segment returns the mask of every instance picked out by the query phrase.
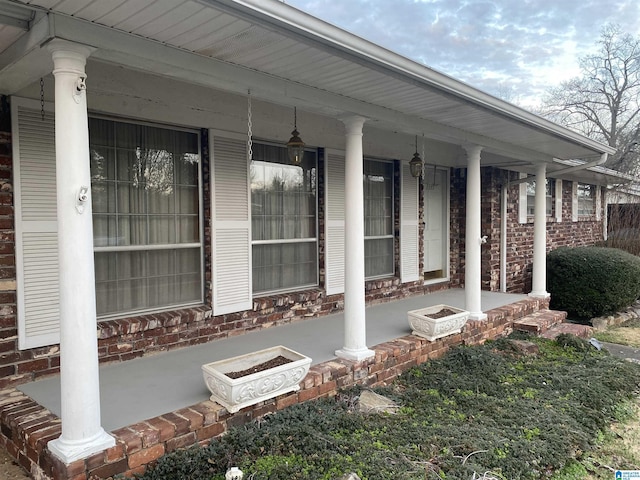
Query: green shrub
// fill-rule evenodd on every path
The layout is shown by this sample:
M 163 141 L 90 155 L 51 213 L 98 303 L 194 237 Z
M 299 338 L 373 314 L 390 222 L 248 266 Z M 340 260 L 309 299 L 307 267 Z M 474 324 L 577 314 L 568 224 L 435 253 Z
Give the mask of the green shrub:
M 640 297 L 640 258 L 618 249 L 595 247 L 579 247 L 575 248 L 561 247 L 549 253 L 547 257 L 547 287 L 551 295 L 551 308 L 568 311 L 570 317 L 581 320 L 588 320 L 594 317 L 611 314 L 630 305 Z
M 579 478 L 579 468 L 573 465 L 582 452 L 589 451 L 612 421 L 621 418 L 622 408 L 636 398 L 640 380 L 640 367 L 591 348 L 584 350 L 584 342 L 564 336 L 561 342 L 533 338 L 539 349 L 538 355 L 516 354 L 506 338 L 480 346 L 454 348 L 443 357 L 412 368 L 390 385 L 376 390 L 402 406 L 397 414 L 361 414 L 356 406 L 361 388 L 354 387 L 344 390 L 334 399 L 322 399 L 292 406 L 249 424 L 229 429 L 227 433 L 207 446 L 175 451 L 163 456 L 139 480 L 223 480 L 226 469 L 237 465 L 251 480 L 334 480 L 349 472 L 355 472 L 363 480 L 395 480 L 496 478 L 514 480 L 532 480 L 546 478 L 555 470 L 564 474 L 557 479 Z

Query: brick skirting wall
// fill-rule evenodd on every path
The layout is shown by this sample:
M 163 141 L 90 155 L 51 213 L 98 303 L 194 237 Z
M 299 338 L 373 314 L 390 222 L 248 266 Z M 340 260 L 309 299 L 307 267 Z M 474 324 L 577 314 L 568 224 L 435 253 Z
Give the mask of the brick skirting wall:
M 109 478 L 122 473 L 131 476 L 144 472 L 146 466 L 166 453 L 195 444 L 205 445 L 212 439 L 224 434 L 229 428 L 245 424 L 263 416 L 295 404 L 318 398 L 335 396 L 338 389 L 356 384 L 373 387 L 387 384 L 411 367 L 442 356 L 449 348 L 460 345 L 475 345 L 511 333 L 513 321 L 539 310 L 548 308 L 548 301 L 530 298 L 487 312 L 487 321 L 468 321 L 461 333 L 430 342 L 413 334 L 374 346 L 375 358 L 360 362 L 354 362 L 338 359 L 312 366 L 297 392 L 282 395 L 231 414 L 223 407 L 214 402 L 206 401 L 132 425 L 111 432 L 116 439 L 116 446 L 87 458 L 65 465 L 51 455 L 46 448 L 47 442 L 58 437 L 61 432 L 60 419 L 17 389 L 0 390 L 0 442 L 17 462 L 35 478 L 59 480 L 81 480 Z

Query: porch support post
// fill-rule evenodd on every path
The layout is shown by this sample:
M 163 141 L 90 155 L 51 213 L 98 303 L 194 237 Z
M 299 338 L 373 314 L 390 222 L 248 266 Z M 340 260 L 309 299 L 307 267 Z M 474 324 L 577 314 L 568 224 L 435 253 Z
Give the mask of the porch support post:
M 546 163 L 540 163 L 536 169 L 534 215 L 534 231 L 533 254 L 532 290 L 529 296 L 536 298 L 547 298 L 551 295 L 546 291 Z
M 470 320 L 485 320 L 488 316 L 482 312 L 481 303 L 481 245 L 485 242 L 481 233 L 481 177 L 480 162 L 482 146 L 477 145 L 466 145 L 465 149 L 467 154 L 468 164 L 467 168 L 466 205 L 465 268 L 465 307 L 470 313 Z
M 90 174 L 88 126 L 84 64 L 92 50 L 88 47 L 61 40 L 53 40 L 48 46 L 54 62 L 55 92 L 55 128 L 58 246 L 60 289 L 60 368 L 62 436 L 48 443 L 49 450 L 66 464 L 86 457 L 115 445 L 115 440 L 101 427 L 96 324 L 96 311 Z
M 364 207 L 362 130 L 366 118 L 354 116 L 342 120 L 346 128 L 345 183 L 345 254 L 344 333 L 344 344 L 343 348 L 335 352 L 338 357 L 349 360 L 360 361 L 374 356 L 375 352 L 366 347 L 365 292 L 364 231 Z

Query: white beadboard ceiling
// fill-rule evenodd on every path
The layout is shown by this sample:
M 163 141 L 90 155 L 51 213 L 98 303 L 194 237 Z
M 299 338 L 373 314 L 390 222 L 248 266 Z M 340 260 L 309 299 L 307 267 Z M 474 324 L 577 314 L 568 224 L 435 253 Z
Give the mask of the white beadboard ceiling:
M 206 83 L 208 78 L 222 89 L 246 91 L 272 101 L 327 114 L 361 114 L 382 127 L 460 143 L 479 143 L 496 152 L 535 161 L 552 158 L 594 158 L 611 149 L 495 98 L 422 65 L 395 54 L 275 0 L 0 0 L 0 13 L 6 5 L 21 4 L 36 8 L 38 16 L 47 13 L 55 19 L 55 35 L 68 31 L 75 41 L 83 40 L 97 48 L 95 58 L 112 62 L 124 62 L 129 54 L 124 46 L 117 48 L 109 36 L 117 37 L 119 44 L 135 43 L 169 47 L 200 60 L 197 74 L 190 77 L 196 83 Z M 179 75 L 163 65 L 173 60 L 151 47 L 146 54 L 132 48 L 131 56 L 142 69 L 152 69 L 158 63 L 157 72 Z M 0 70 L 6 63 L 14 43 L 27 44 L 23 37 L 29 32 L 4 24 L 0 29 Z M 241 74 L 235 81 L 221 82 L 220 69 L 228 66 L 239 66 Z M 205 57 L 218 61 L 210 66 Z M 265 85 L 270 83 L 274 85 L 269 91 Z

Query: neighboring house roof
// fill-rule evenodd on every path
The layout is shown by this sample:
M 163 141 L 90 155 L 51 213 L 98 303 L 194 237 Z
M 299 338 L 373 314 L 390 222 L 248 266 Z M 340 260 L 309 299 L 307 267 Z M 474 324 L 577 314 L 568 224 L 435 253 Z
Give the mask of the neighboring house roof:
M 552 158 L 592 160 L 615 150 L 345 31 L 276 0 L 123 0 L 116 2 L 85 0 L 14 0 L 10 3 L 0 1 L 0 93 L 13 94 L 52 70 L 50 55 L 40 46 L 54 36 L 96 47 L 91 58 L 205 86 L 252 96 L 268 101 L 334 117 L 356 114 L 369 118 L 368 124 L 382 129 L 413 134 L 457 144 L 478 144 L 495 154 L 528 162 L 548 161 Z

